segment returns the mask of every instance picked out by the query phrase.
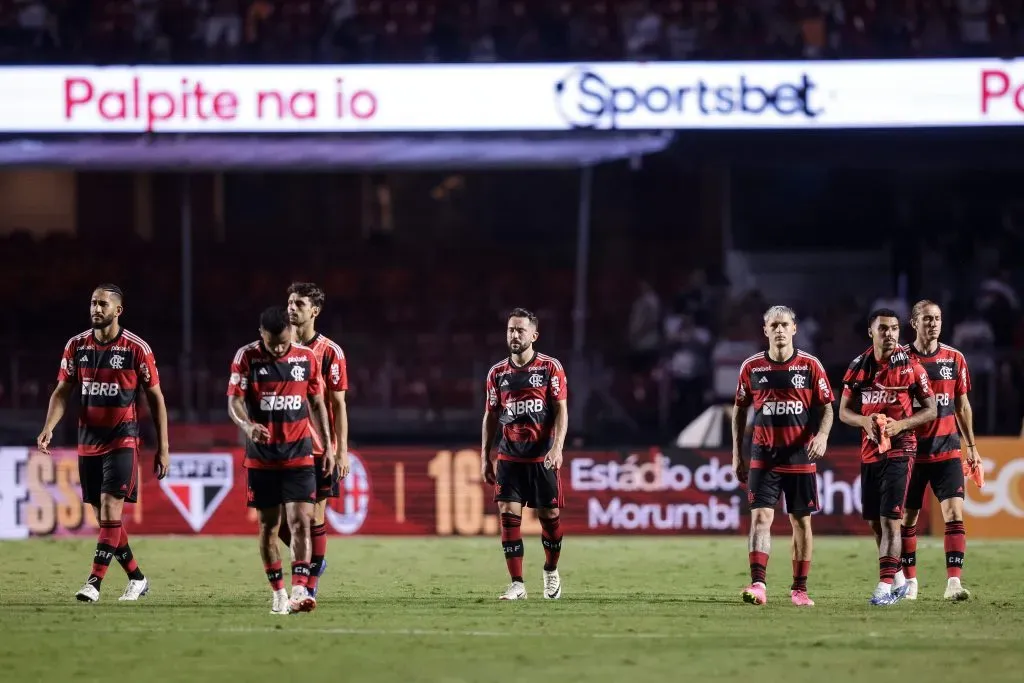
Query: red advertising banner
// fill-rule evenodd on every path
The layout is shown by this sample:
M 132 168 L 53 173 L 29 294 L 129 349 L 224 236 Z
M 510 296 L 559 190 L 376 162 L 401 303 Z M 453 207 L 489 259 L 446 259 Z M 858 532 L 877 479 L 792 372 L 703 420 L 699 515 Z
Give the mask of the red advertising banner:
M 749 527 L 746 491 L 734 477 L 729 452 L 679 449 L 640 451 L 573 451 L 566 454 L 561 477 L 567 499 L 562 514 L 562 525 L 568 534 L 744 534 Z M 327 525 L 334 534 L 409 535 L 497 535 L 498 523 L 490 488 L 480 482 L 479 450 L 472 448 L 449 450 L 418 447 L 377 447 L 351 452 L 352 472 L 344 481 L 342 497 L 331 501 L 327 511 Z M 223 535 L 249 534 L 255 532 L 255 512 L 246 508 L 246 477 L 238 448 L 218 452 L 172 453 L 170 475 L 161 482 L 152 475 L 146 455 L 140 459 L 142 485 L 138 504 L 126 507 L 126 524 L 138 534 Z M 56 450 L 51 457 L 29 448 L 0 448 L 0 539 L 38 536 L 93 535 L 97 524 L 91 509 L 81 502 L 76 453 L 72 450 Z M 859 458 L 855 449 L 831 450 L 818 475 L 822 511 L 815 515 L 815 530 L 827 534 L 867 533 L 866 524 L 860 519 Z M 526 533 L 541 533 L 536 516 L 528 511 L 523 520 Z M 775 527 L 786 533 L 788 526 L 781 501 Z

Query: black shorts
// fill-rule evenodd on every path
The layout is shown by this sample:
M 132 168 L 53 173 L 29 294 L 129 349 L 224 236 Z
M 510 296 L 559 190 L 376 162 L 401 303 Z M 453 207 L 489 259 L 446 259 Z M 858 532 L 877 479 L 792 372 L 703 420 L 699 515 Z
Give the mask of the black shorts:
M 816 473 L 781 473 L 773 470 L 761 468 L 750 468 L 748 478 L 748 502 L 751 510 L 761 508 L 775 508 L 781 495 L 784 494 L 786 511 L 790 514 L 801 515 L 817 512 L 820 508 L 818 497 Z
M 562 508 L 564 504 L 563 494 L 558 470 L 547 469 L 542 462 L 521 462 L 498 459 L 496 471 L 496 484 L 494 488 L 494 501 L 517 502 L 532 508 Z
M 313 466 L 281 469 L 247 469 L 247 507 L 259 509 L 273 508 L 289 502 L 315 503 L 317 494 L 316 487 L 316 479 Z
M 100 455 L 78 456 L 79 474 L 83 502 L 95 506 L 100 506 L 101 493 L 106 493 L 122 499 L 127 503 L 136 503 L 138 492 L 138 463 L 137 450 L 133 448 L 122 448 Z
M 955 497 L 963 498 L 965 482 L 960 458 L 954 458 L 935 462 L 930 462 L 926 460 L 917 460 L 914 465 L 907 493 L 906 504 L 907 509 L 918 510 L 922 508 L 926 486 L 930 485 L 933 492 L 940 502 Z
M 871 521 L 878 520 L 882 517 L 896 519 L 901 518 L 903 514 L 911 472 L 914 468 L 913 458 L 909 457 L 886 458 L 877 462 L 861 464 L 861 498 L 863 519 Z
M 323 456 L 315 458 L 316 494 L 316 500 L 320 501 L 332 498 L 338 498 L 340 494 L 340 480 L 338 468 L 336 467 L 330 472 L 325 474 L 323 470 Z

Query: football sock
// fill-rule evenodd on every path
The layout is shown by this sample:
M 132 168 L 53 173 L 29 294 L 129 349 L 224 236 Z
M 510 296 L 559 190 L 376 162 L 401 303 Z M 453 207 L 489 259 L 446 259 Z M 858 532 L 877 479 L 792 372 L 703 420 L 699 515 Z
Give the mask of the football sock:
M 946 558 L 947 578 L 960 578 L 964 561 L 966 542 L 965 527 L 963 521 L 954 521 L 945 523 L 944 547 Z
M 916 578 L 916 560 L 917 538 L 917 529 L 916 525 L 902 526 L 901 531 L 901 539 L 902 543 L 901 560 L 903 570 L 905 575 L 908 580 Z
M 886 584 L 890 585 L 894 582 L 894 578 L 899 568 L 900 564 L 899 558 L 888 556 L 884 556 L 879 559 L 879 572 L 880 582 Z
M 99 589 L 112 559 L 121 536 L 121 521 L 101 521 L 92 569 L 88 582 Z
M 793 560 L 793 583 L 790 590 L 807 592 L 807 583 L 809 571 L 811 563 L 810 560 Z
M 560 554 L 563 535 L 561 530 L 559 517 L 547 519 L 541 519 L 542 535 L 541 539 L 545 554 L 545 558 L 544 571 L 554 571 L 557 567 Z
M 120 540 L 115 550 L 115 557 L 131 580 L 141 580 L 145 577 L 139 568 L 129 545 L 128 535 L 122 523 L 121 529 Z
M 327 541 L 327 533 L 325 524 L 314 524 L 311 526 L 312 548 L 312 553 L 310 567 L 310 574 L 307 586 L 310 589 L 316 589 L 318 584 L 319 575 L 326 551 Z
M 502 545 L 509 573 L 513 581 L 523 582 L 523 567 L 524 545 L 522 540 L 521 525 L 522 519 L 520 515 L 509 513 L 501 513 L 501 535 Z
M 292 562 L 291 569 L 291 583 L 293 587 L 298 586 L 307 586 L 310 575 L 310 564 L 307 562 L 297 562 Z
M 267 578 L 273 590 L 275 591 L 283 590 L 284 586 L 282 564 L 280 560 L 264 566 Z
M 752 551 L 748 553 L 751 580 L 752 583 L 759 583 L 766 584 L 766 569 L 769 557 L 768 553 Z

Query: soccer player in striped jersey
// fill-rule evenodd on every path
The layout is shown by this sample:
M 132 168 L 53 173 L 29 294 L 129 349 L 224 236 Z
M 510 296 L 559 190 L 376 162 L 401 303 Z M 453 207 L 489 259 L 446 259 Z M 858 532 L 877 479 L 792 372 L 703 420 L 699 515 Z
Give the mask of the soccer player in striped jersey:
M 78 432 L 79 474 L 83 501 L 93 507 L 100 529 L 90 576 L 75 598 L 83 602 L 98 602 L 103 579 L 111 561 L 115 557 L 130 578 L 120 600 L 135 601 L 149 592 L 149 583 L 134 558 L 122 520 L 124 503 L 137 503 L 139 430 L 136 401 L 140 387 L 146 395 L 159 439 L 153 467 L 157 478 L 165 478 L 169 465 L 167 413 L 154 355 L 146 341 L 119 325 L 123 310 L 123 291 L 114 284 L 102 284 L 93 291 L 90 306 L 92 328 L 67 341 L 61 361 L 57 385 L 50 398 L 45 424 L 37 439 L 38 450 L 48 454 L 53 431 L 65 412 L 67 402 L 76 383 L 81 386 L 81 409 Z
M 897 575 L 902 573 L 900 558 L 900 526 L 917 445 L 915 430 L 936 417 L 936 403 L 927 374 L 922 366 L 908 355 L 899 344 L 900 325 L 897 314 L 890 309 L 877 309 L 869 315 L 869 334 L 873 345 L 852 361 L 844 376 L 844 389 L 840 400 L 839 417 L 842 422 L 862 430 L 861 458 L 861 499 L 862 517 L 868 522 L 875 536 L 879 562 L 879 580 L 870 602 L 877 606 L 890 605 L 902 600 L 907 588 L 898 582 Z
M 770 549 L 770 531 L 779 497 L 784 495 L 792 529 L 792 569 L 791 602 L 798 606 L 814 606 L 806 591 L 812 555 L 811 514 L 819 510 L 815 462 L 824 456 L 833 422 L 832 391 L 824 368 L 817 358 L 794 347 L 797 323 L 794 311 L 787 306 L 773 306 L 764 313 L 764 333 L 769 342 L 768 350 L 750 357 L 741 364 L 732 423 L 733 445 L 733 466 L 740 481 L 747 484 L 751 518 L 748 555 L 752 583 L 741 593 L 745 602 L 761 605 L 767 602 L 766 575 Z M 755 411 L 752 448 L 749 466 L 742 453 L 742 443 L 751 405 Z
M 277 306 L 265 310 L 260 316 L 260 339 L 239 349 L 233 359 L 227 391 L 229 416 L 247 436 L 244 463 L 247 474 L 247 506 L 258 511 L 260 552 L 267 578 L 273 590 L 272 615 L 313 611 L 317 601 L 307 590 L 312 549 L 310 534 L 311 518 L 316 495 L 312 432 L 316 430 L 324 448 L 323 469 L 328 472 L 335 468 L 335 458 L 331 442 L 318 359 L 309 348 L 295 343 L 285 307 Z M 278 542 L 278 527 L 282 520 L 282 505 L 292 534 L 291 598 L 285 591 Z
M 930 486 L 939 503 L 945 524 L 944 545 L 946 559 L 947 581 L 944 597 L 948 600 L 967 600 L 971 594 L 961 583 L 966 541 L 963 512 L 965 482 L 960 449 L 964 447 L 964 457 L 970 466 L 980 465 L 980 456 L 976 447 L 973 426 L 973 414 L 968 396 L 971 386 L 969 369 L 963 354 L 954 348 L 939 342 L 942 328 L 942 311 L 933 301 L 921 300 L 913 306 L 911 323 L 916 333 L 915 341 L 906 347 L 907 354 L 923 366 L 928 375 L 937 404 L 937 418 L 918 428 L 916 457 L 910 481 L 902 526 L 902 564 L 907 582 L 906 599 L 916 599 L 918 592 L 916 568 L 917 524 L 926 488 Z M 961 434 L 967 442 L 961 445 Z
M 319 441 L 316 431 L 313 432 L 317 480 L 317 494 L 311 529 L 312 539 L 311 574 L 307 588 L 313 597 L 317 596 L 319 579 L 327 568 L 326 554 L 327 536 L 325 517 L 328 500 L 340 496 L 340 480 L 347 476 L 350 468 L 348 452 L 348 421 L 345 395 L 348 387 L 346 357 L 340 346 L 315 329 L 315 323 L 325 303 L 324 291 L 314 283 L 295 282 L 288 289 L 287 309 L 295 341 L 310 348 L 317 357 L 323 379 L 331 442 L 337 457 L 337 467 L 327 472 L 323 466 L 324 444 Z M 282 540 L 289 545 L 291 537 L 285 524 L 279 529 Z
M 481 459 L 482 475 L 485 482 L 494 486 L 494 499 L 499 509 L 502 545 L 511 581 L 499 600 L 521 600 L 527 598 L 523 569 L 522 509 L 525 505 L 537 509 L 542 531 L 541 540 L 545 555 L 543 570 L 543 598 L 560 599 L 562 591 L 558 565 L 563 537 L 559 519 L 564 500 L 559 474 L 568 422 L 566 374 L 556 358 L 537 352 L 533 345 L 538 337 L 538 318 L 529 311 L 518 307 L 508 315 L 507 344 L 509 355 L 490 369 L 486 377 Z

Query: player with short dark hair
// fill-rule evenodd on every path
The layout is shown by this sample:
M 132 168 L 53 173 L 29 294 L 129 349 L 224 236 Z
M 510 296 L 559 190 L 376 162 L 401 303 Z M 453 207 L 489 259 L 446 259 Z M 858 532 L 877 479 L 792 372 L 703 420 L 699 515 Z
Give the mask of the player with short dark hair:
M 101 284 L 93 291 L 90 302 L 91 328 L 73 337 L 66 343 L 58 375 L 58 383 L 51 396 L 43 429 L 37 438 L 37 447 L 48 455 L 53 430 L 62 418 L 75 383 L 81 385 L 81 410 L 78 429 L 79 474 L 83 501 L 92 506 L 100 527 L 91 574 L 75 598 L 83 602 L 98 602 L 100 589 L 111 559 L 116 558 L 128 575 L 129 581 L 119 601 L 135 601 L 149 592 L 149 583 L 134 558 L 122 520 L 124 504 L 138 502 L 138 452 L 140 437 L 136 401 L 140 387 L 145 392 L 159 440 L 152 469 L 159 479 L 165 477 L 169 466 L 169 447 L 167 413 L 154 355 L 144 340 L 121 326 L 119 320 L 124 311 L 122 290 L 114 284 Z
M 916 558 L 917 522 L 924 498 L 925 489 L 929 486 L 939 502 L 945 525 L 944 544 L 948 582 L 943 597 L 948 600 L 967 600 L 971 594 L 961 583 L 966 541 L 963 512 L 965 479 L 961 456 L 961 433 L 967 441 L 964 455 L 969 467 L 981 466 L 981 461 L 974 439 L 973 414 L 968 396 L 971 386 L 969 369 L 963 354 L 954 348 L 939 342 L 942 328 L 942 312 L 939 306 L 930 300 L 921 300 L 913 306 L 911 323 L 916 333 L 915 340 L 904 349 L 925 368 L 935 395 L 938 417 L 918 428 L 916 458 L 908 490 L 902 529 L 902 564 L 907 582 L 906 599 L 916 599 L 918 594 Z
M 563 537 L 559 520 L 564 498 L 559 477 L 568 422 L 566 375 L 559 360 L 536 351 L 533 346 L 539 336 L 537 316 L 525 309 L 516 307 L 507 317 L 507 343 L 509 355 L 488 370 L 485 389 L 485 410 L 482 429 L 482 475 L 485 482 L 494 485 L 494 497 L 499 509 L 502 545 L 511 581 L 500 600 L 518 600 L 528 598 L 523 573 L 522 507 L 526 505 L 537 510 L 541 525 L 545 560 L 543 569 L 544 599 L 561 598 L 561 584 L 557 566 Z
M 879 582 L 870 601 L 874 605 L 890 605 L 904 598 L 906 586 L 892 587 L 900 570 L 900 526 L 917 445 L 914 431 L 936 417 L 936 403 L 926 370 L 899 346 L 900 322 L 894 310 L 878 309 L 870 314 L 868 331 L 873 346 L 854 359 L 844 376 L 844 388 L 840 404 L 840 421 L 863 430 L 861 454 L 861 485 L 862 515 L 869 523 L 875 535 L 879 558 Z M 922 409 L 915 413 L 913 409 L 915 399 Z
M 308 591 L 315 598 L 318 592 L 318 582 L 327 566 L 326 556 L 327 536 L 325 517 L 328 499 L 338 497 L 340 493 L 340 480 L 348 475 L 350 467 L 348 452 L 348 426 L 346 396 L 348 386 L 346 357 L 340 346 L 315 329 L 316 321 L 325 304 L 325 293 L 315 283 L 295 282 L 287 290 L 287 310 L 295 341 L 310 348 L 316 356 L 325 387 L 326 406 L 332 446 L 337 457 L 337 467 L 327 470 L 323 467 L 324 445 L 318 438 L 317 431 L 313 431 L 315 470 L 317 474 L 317 493 L 311 526 L 312 550 Z M 286 525 L 281 525 L 279 534 L 290 547 L 291 535 Z
M 260 316 L 260 339 L 239 349 L 234 358 L 227 390 L 229 415 L 247 436 L 244 464 L 247 472 L 247 505 L 258 510 L 260 555 L 273 592 L 272 615 L 313 611 L 317 601 L 307 591 L 311 554 L 310 522 L 316 497 L 316 478 L 313 454 L 313 429 L 324 445 L 323 468 L 328 472 L 335 468 L 335 458 L 331 442 L 318 359 L 309 347 L 295 343 L 286 310 L 281 305 L 266 309 Z M 280 554 L 277 542 L 282 506 L 292 534 L 291 598 L 284 589 Z
M 742 594 L 744 601 L 753 604 L 766 604 L 766 573 L 770 550 L 770 533 L 776 505 L 784 493 L 792 530 L 793 582 L 791 586 L 791 601 L 798 606 L 814 606 L 806 591 L 812 553 L 811 514 L 820 509 L 817 490 L 816 461 L 824 456 L 833 422 L 832 391 L 825 370 L 817 358 L 794 347 L 797 323 L 794 311 L 787 306 L 774 306 L 765 311 L 763 332 L 769 341 L 769 349 L 745 360 L 741 365 L 736 393 L 732 424 L 733 444 L 733 466 L 739 480 L 748 484 L 748 500 L 751 510 L 751 524 L 748 550 L 751 583 Z M 755 411 L 752 446 L 749 468 L 742 454 L 742 442 L 751 405 Z

